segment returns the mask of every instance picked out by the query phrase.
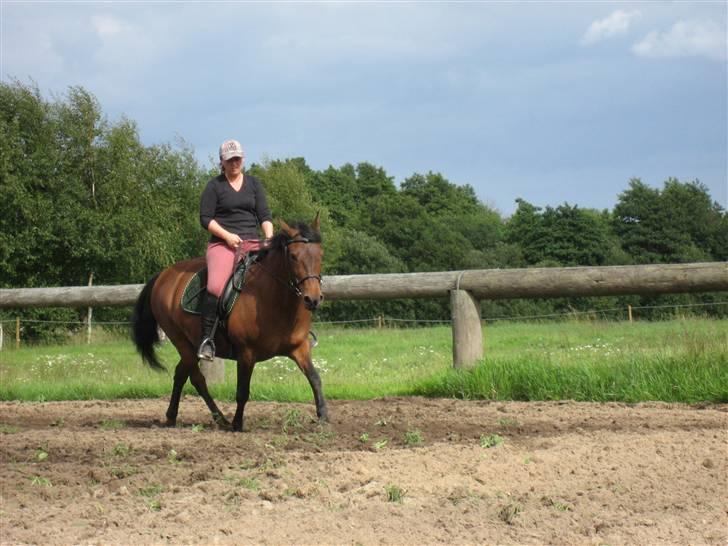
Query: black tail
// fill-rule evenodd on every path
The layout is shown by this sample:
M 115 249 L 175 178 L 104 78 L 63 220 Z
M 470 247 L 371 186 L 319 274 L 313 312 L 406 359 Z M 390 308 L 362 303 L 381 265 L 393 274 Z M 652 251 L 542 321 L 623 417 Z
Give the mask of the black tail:
M 157 327 L 157 321 L 152 313 L 150 301 L 152 289 L 157 279 L 158 273 L 148 281 L 139 296 L 134 307 L 132 322 L 133 322 L 133 341 L 144 362 L 154 369 L 161 370 L 166 370 L 164 366 L 158 359 L 155 352 L 154 345 L 160 342 Z

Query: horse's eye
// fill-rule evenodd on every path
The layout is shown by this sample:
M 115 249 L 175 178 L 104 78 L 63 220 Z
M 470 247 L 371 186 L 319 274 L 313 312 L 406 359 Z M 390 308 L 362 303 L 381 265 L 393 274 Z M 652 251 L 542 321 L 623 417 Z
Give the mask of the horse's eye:
M 292 261 L 298 261 L 298 257 L 296 255 L 292 254 L 290 254 L 290 257 Z

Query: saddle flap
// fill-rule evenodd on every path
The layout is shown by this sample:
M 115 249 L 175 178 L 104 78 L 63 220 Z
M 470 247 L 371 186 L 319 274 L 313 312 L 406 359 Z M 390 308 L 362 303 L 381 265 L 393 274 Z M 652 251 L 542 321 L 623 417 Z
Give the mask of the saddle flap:
M 240 261 L 233 274 L 225 285 L 221 296 L 218 302 L 218 313 L 221 318 L 226 318 L 229 314 L 245 284 L 245 277 L 247 270 L 257 259 L 258 253 L 248 253 L 243 260 Z M 200 308 L 202 297 L 207 285 L 207 276 L 208 270 L 205 265 L 203 268 L 192 276 L 183 292 L 181 300 L 181 306 L 184 311 L 194 314 L 201 314 Z

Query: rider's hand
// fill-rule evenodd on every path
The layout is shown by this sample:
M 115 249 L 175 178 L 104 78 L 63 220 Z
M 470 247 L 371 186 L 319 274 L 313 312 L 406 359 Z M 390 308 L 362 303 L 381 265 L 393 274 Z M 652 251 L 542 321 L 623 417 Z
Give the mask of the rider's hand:
M 261 241 L 261 249 L 268 249 L 271 247 L 272 239 L 270 238 L 266 238 Z
M 225 239 L 226 243 L 230 248 L 237 249 L 238 247 L 242 242 L 242 240 L 238 235 L 234 234 L 230 234 Z

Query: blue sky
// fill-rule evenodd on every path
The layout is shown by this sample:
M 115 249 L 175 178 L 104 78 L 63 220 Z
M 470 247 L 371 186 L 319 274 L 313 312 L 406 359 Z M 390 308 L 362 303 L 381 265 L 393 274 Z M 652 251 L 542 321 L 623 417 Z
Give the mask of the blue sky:
M 35 81 L 46 97 L 61 95 L 71 86 L 79 84 L 94 94 L 111 122 L 123 115 L 137 122 L 144 144 L 187 140 L 204 164 L 211 162 L 222 139 L 238 138 L 246 149 L 249 162 L 303 156 L 314 169 L 367 161 L 383 167 L 399 183 L 414 173 L 439 172 L 455 184 L 471 184 L 482 201 L 509 215 L 519 197 L 539 206 L 568 204 L 611 209 L 632 176 L 659 188 L 668 176 L 704 182 L 717 203 L 728 209 L 726 2 L 184 2 L 1 2 L 1 80 Z

